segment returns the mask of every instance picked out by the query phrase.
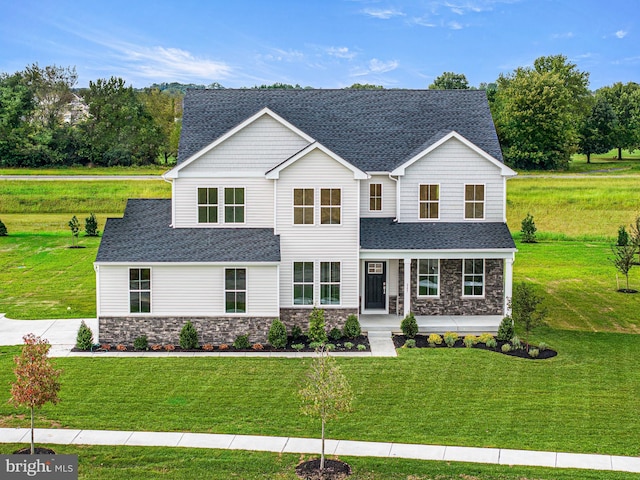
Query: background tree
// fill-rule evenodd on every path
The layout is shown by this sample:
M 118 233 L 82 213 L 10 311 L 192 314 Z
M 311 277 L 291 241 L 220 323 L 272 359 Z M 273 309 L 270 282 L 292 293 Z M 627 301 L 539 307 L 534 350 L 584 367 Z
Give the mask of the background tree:
M 22 75 L 25 85 L 31 90 L 34 101 L 34 109 L 32 113 L 32 121 L 42 128 L 54 130 L 63 122 L 63 115 L 73 97 L 72 89 L 77 82 L 77 75 L 75 67 L 61 67 L 54 65 L 42 68 L 35 62 L 30 66 L 26 67 Z
M 0 74 L 0 165 L 7 167 L 17 167 L 23 165 L 32 133 L 32 127 L 29 121 L 34 108 L 34 101 L 32 93 L 22 80 L 22 76 L 17 73 L 12 75 Z
M 445 72 L 438 77 L 427 87 L 430 89 L 440 90 L 461 89 L 466 90 L 470 88 L 467 80 L 465 74 L 459 74 L 452 72 Z
M 41 407 L 49 402 L 56 404 L 59 400 L 58 393 L 60 389 L 59 377 L 62 371 L 54 368 L 48 357 L 50 346 L 48 341 L 32 334 L 23 337 L 24 343 L 21 354 L 14 358 L 16 379 L 11 387 L 11 401 L 14 405 L 28 407 L 31 415 L 31 455 L 35 453 L 34 434 L 34 410 Z
M 325 433 L 327 421 L 338 417 L 340 412 L 350 411 L 353 398 L 351 387 L 334 358 L 329 356 L 327 351 L 322 347 L 316 350 L 316 356 L 312 361 L 310 369 L 307 375 L 306 383 L 299 392 L 302 402 L 302 413 L 321 419 L 321 450 L 320 471 L 324 471 L 325 449 Z
M 527 213 L 527 216 L 522 220 L 521 225 L 522 243 L 536 243 L 536 234 L 537 228 L 534 221 L 533 216 L 529 213 Z
M 182 101 L 183 95 L 178 93 L 172 93 L 168 90 L 163 92 L 156 88 L 147 88 L 139 93 L 139 97 L 146 108 L 158 129 L 161 137 L 161 141 L 158 147 L 159 153 L 163 157 L 165 165 L 175 161 L 177 156 L 182 117 Z
M 371 84 L 365 84 L 355 83 L 348 87 L 347 86 L 348 89 L 359 90 L 384 90 L 384 86 Z
M 539 308 L 544 299 L 542 295 L 538 294 L 532 284 L 524 282 L 514 284 L 513 295 L 510 301 L 510 306 L 512 310 L 511 316 L 515 325 L 521 327 L 525 334 L 525 340 L 528 352 L 529 346 L 529 334 L 538 326 L 543 322 L 545 315 L 544 309 Z
M 616 127 L 616 116 L 610 104 L 602 95 L 592 100 L 590 111 L 581 119 L 578 129 L 578 152 L 586 155 L 587 163 L 591 163 L 591 154 L 603 154 L 615 147 L 614 138 L 614 131 Z
M 614 148 L 618 148 L 618 159 L 622 160 L 622 149 L 634 150 L 640 146 L 640 85 L 634 82 L 630 82 L 625 84 L 618 82 L 611 86 L 603 87 L 596 91 L 596 98 L 602 98 L 611 105 L 616 117 L 616 122 L 615 127 L 612 133 L 613 138 Z

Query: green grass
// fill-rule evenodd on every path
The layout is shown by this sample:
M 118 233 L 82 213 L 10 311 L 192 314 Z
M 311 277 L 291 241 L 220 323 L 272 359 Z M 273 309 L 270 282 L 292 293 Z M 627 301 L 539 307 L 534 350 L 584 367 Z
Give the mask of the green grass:
M 168 170 L 171 167 L 155 165 L 149 166 L 121 167 L 65 167 L 55 168 L 51 167 L 45 168 L 0 168 L 0 175 L 95 175 L 116 175 L 120 176 L 139 175 L 160 175 Z
M 108 480 L 167 478 L 174 480 L 192 480 L 196 479 L 219 480 L 240 479 L 299 480 L 293 471 L 300 461 L 315 457 L 307 455 L 181 448 L 82 446 L 48 445 L 60 454 L 77 454 L 79 458 L 79 479 Z M 362 457 L 340 457 L 351 465 L 353 471 L 352 480 L 461 480 L 576 480 L 631 480 L 637 478 L 637 474 L 614 472 L 473 464 L 453 462 L 440 462 Z M 5 453 L 14 451 L 22 445 L 0 445 L 0 451 Z

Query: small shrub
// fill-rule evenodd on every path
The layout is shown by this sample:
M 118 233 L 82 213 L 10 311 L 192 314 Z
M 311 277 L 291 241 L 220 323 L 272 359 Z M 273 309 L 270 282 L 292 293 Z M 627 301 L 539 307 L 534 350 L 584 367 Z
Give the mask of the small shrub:
M 310 342 L 309 347 L 315 350 L 319 348 L 324 345 L 324 342 L 320 342 L 314 341 L 315 342 Z
M 85 219 L 85 233 L 87 236 L 96 237 L 99 235 L 98 227 L 98 223 L 94 213 L 91 213 L 90 216 Z
M 409 338 L 414 338 L 418 332 L 418 326 L 414 314 L 410 312 L 401 322 L 401 329 L 404 335 Z
M 6 236 L 8 235 L 8 231 L 4 223 L 0 220 L 0 236 Z
M 522 236 L 521 239 L 523 243 L 536 243 L 536 233 L 537 229 L 532 215 L 529 212 L 526 217 L 522 220 L 521 227 L 521 232 Z
M 482 334 L 478 336 L 478 342 L 480 343 L 484 343 L 486 344 L 489 339 L 493 339 L 494 337 L 492 334 L 488 333 L 482 333 Z
M 137 350 L 148 350 L 148 340 L 146 336 L 147 335 L 143 335 L 138 337 L 134 340 L 134 349 Z
M 429 335 L 427 340 L 430 346 L 435 347 L 436 345 L 440 345 L 444 342 L 442 338 L 439 334 L 433 333 Z
M 268 333 L 268 343 L 275 348 L 284 348 L 287 343 L 287 336 L 286 327 L 283 322 L 278 319 L 274 319 L 272 323 Z
M 294 325 L 291 330 L 291 335 L 294 340 L 296 340 L 303 336 L 302 335 L 302 330 L 300 326 L 296 325 Z
M 367 347 L 366 346 L 362 344 L 358 344 L 357 349 L 357 350 L 361 351 L 365 351 Z
M 215 347 L 211 344 L 209 343 L 205 343 L 207 344 L 202 345 L 202 349 L 206 351 L 213 351 Z
M 445 334 L 443 335 L 445 343 L 448 347 L 453 347 L 458 339 L 459 337 L 458 333 L 454 332 L 445 332 Z
M 186 350 L 190 350 L 198 348 L 198 335 L 196 330 L 191 321 L 187 321 L 184 326 L 183 326 L 179 335 L 179 343 L 182 349 Z
M 345 342 L 344 344 L 344 348 L 348 350 L 351 350 L 354 346 L 355 345 L 351 342 Z
M 341 340 L 343 336 L 342 331 L 338 328 L 335 327 L 330 330 L 329 334 L 329 338 L 332 340 L 337 342 L 337 341 Z
M 175 346 L 172 344 L 165 344 L 164 347 L 165 351 L 173 351 L 175 350 Z
M 514 335 L 511 340 L 511 344 L 514 350 L 518 350 L 522 349 L 522 343 L 519 337 L 515 335 Z
M 544 342 L 540 342 L 538 346 L 538 350 L 540 351 L 544 351 L 548 349 L 550 347 Z
M 497 346 L 497 341 L 493 336 L 485 342 L 486 346 L 489 348 L 495 349 Z
M 111 345 L 106 343 L 100 345 L 100 348 L 105 351 L 110 351 L 111 347 Z
M 259 343 L 256 343 L 251 346 L 252 350 L 256 351 L 260 351 L 264 349 L 263 345 Z
M 248 338 L 248 335 L 239 335 L 239 337 L 238 335 L 233 343 L 233 347 L 236 349 L 248 349 L 252 346 Z
M 620 226 L 618 230 L 618 234 L 616 246 L 625 246 L 629 245 L 630 238 L 628 233 L 626 230 L 625 226 Z
M 502 345 L 501 350 L 503 353 L 507 353 L 511 351 L 511 345 L 508 343 L 506 343 Z
M 229 349 L 229 345 L 227 344 L 222 344 L 219 346 L 219 350 L 227 350 Z
M 156 351 L 158 351 L 162 349 L 163 348 L 161 344 L 155 344 L 151 345 L 151 350 Z
M 323 344 L 327 342 L 327 333 L 325 327 L 325 319 L 324 310 L 314 307 L 311 313 L 309 320 L 309 333 L 308 331 L 309 341 Z
M 127 349 L 127 347 L 126 346 L 122 344 L 119 344 L 116 346 L 116 350 L 121 351 L 126 351 Z
M 361 335 L 361 328 L 358 317 L 354 314 L 350 314 L 347 319 L 343 328 L 343 333 L 345 337 L 352 339 L 357 337 Z
M 325 349 L 328 351 L 334 351 L 336 349 L 336 345 L 332 343 L 329 343 L 325 344 Z
M 93 334 L 90 328 L 86 324 L 83 319 L 77 333 L 76 344 L 76 348 L 83 350 L 90 350 L 93 344 Z
M 476 336 L 472 335 L 466 335 L 463 340 L 464 343 L 467 348 L 471 348 L 476 344 L 478 340 L 477 340 Z
M 404 344 L 403 347 L 404 348 L 414 348 L 416 347 L 416 343 L 415 339 L 407 339 Z
M 300 350 L 304 349 L 305 345 L 301 343 L 296 343 L 298 344 L 292 344 L 291 346 L 294 350 L 298 351 L 302 351 Z
M 509 316 L 505 316 L 501 322 L 496 336 L 498 340 L 503 341 L 510 341 L 514 334 L 513 319 Z
M 539 350 L 535 348 L 531 348 L 529 352 L 529 356 L 532 358 L 537 358 L 539 355 Z

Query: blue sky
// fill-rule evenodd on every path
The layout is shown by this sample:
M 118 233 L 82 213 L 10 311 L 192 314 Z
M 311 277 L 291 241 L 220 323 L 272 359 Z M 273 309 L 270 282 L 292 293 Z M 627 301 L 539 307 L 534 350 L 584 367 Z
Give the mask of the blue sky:
M 139 88 L 155 82 L 218 83 L 231 88 L 279 82 L 322 88 L 340 88 L 357 83 L 374 83 L 390 88 L 425 88 L 445 70 L 465 74 L 472 86 L 492 81 L 518 67 L 531 65 L 538 56 L 563 54 L 583 71 L 589 72 L 592 90 L 616 82 L 640 81 L 640 4 L 635 0 L 210 0 L 104 0 L 0 0 L 0 72 L 13 73 L 32 63 L 76 67 L 79 77 L 78 86 L 88 86 L 88 81 L 117 75 Z

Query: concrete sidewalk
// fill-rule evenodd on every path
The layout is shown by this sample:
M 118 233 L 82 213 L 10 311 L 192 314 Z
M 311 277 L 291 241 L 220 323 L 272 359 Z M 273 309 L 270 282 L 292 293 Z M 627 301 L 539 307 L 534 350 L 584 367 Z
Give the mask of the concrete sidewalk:
M 474 463 L 584 469 L 640 473 L 640 457 L 631 457 L 604 455 L 467 447 L 371 442 L 327 439 L 324 451 L 327 455 L 417 459 L 422 460 L 467 462 Z M 293 453 L 320 454 L 322 440 L 309 438 L 254 436 L 242 435 L 168 432 L 146 432 L 58 429 L 35 429 L 35 440 L 39 444 L 148 446 L 222 449 L 260 451 L 279 453 Z M 30 430 L 26 428 L 0 428 L 0 443 L 26 443 L 30 441 Z

